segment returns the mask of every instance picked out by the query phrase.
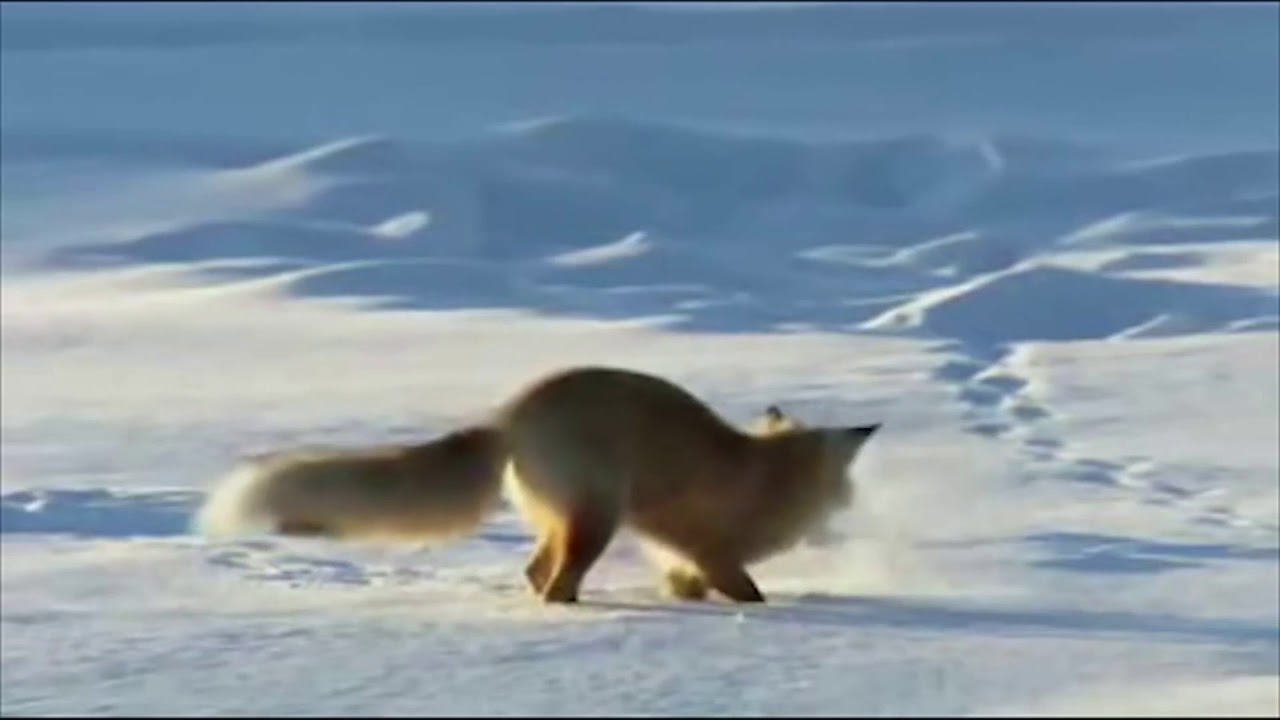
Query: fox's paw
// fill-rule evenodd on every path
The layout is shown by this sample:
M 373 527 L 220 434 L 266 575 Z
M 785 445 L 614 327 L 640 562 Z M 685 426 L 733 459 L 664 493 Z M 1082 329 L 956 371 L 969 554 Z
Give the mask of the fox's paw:
M 576 589 L 564 589 L 551 587 L 541 594 L 543 602 L 549 604 L 573 604 L 578 602 L 578 594 Z
M 701 576 L 678 570 L 673 570 L 666 573 L 664 580 L 664 586 L 668 595 L 676 599 L 691 601 L 701 601 L 706 599 L 709 591 L 707 583 Z

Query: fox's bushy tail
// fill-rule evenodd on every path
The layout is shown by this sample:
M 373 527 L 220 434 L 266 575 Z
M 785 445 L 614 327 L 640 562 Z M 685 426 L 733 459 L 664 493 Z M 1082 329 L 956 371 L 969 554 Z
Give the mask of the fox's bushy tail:
M 193 520 L 196 533 L 214 538 L 273 533 L 326 536 L 348 539 L 399 538 L 422 541 L 445 539 L 473 532 L 498 505 L 502 491 L 502 469 L 506 460 L 498 430 L 476 425 L 423 444 L 358 450 L 300 451 L 245 460 L 214 487 Z
M 209 493 L 194 518 L 193 529 L 198 534 L 213 538 L 223 538 L 259 532 L 270 532 L 276 529 L 269 512 L 257 499 L 263 492 L 263 487 L 269 476 L 252 460 L 239 465 L 221 479 Z

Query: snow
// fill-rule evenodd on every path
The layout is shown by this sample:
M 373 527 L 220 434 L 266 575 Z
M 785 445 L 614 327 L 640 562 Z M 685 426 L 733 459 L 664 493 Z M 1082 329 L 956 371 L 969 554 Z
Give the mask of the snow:
M 1280 52 L 1275 5 L 921 7 L 887 3 L 734 12 L 694 2 L 685 7 L 326 5 L 280 12 L 267 5 L 152 4 L 113 9 L 0 6 L 0 382 L 0 711 L 7 715 L 92 714 L 1247 715 L 1280 715 L 1280 141 L 1275 132 Z M 667 601 L 634 538 L 620 537 L 588 577 L 579 607 L 544 607 L 528 594 L 521 573 L 533 540 L 506 506 L 472 538 L 421 546 L 270 537 L 223 541 L 192 532 L 205 493 L 246 455 L 284 447 L 418 441 L 476 419 L 543 372 L 596 362 L 647 370 L 679 381 L 743 426 L 773 403 L 808 423 L 885 424 L 855 464 L 856 505 L 835 522 L 836 538 L 773 558 L 752 570 L 770 603 L 756 607 Z
M 373 233 L 392 239 L 404 238 L 422 230 L 430 224 L 430 213 L 419 211 L 413 211 L 390 218 L 380 223 L 371 229 Z
M 630 234 L 618 241 L 598 246 L 556 255 L 547 260 L 550 264 L 565 267 L 577 267 L 611 263 L 641 255 L 649 251 L 652 246 L 645 238 L 644 234 L 639 232 Z

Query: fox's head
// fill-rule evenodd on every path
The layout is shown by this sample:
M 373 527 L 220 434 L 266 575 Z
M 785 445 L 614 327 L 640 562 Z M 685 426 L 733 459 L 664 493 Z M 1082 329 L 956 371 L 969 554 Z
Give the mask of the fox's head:
M 858 451 L 867 440 L 881 427 L 881 422 L 864 426 L 819 428 L 838 448 L 847 453 L 846 462 L 852 461 Z M 776 405 L 769 405 L 761 416 L 752 424 L 752 431 L 758 435 L 765 436 L 809 430 L 809 426 L 785 413 Z
M 869 425 L 837 428 L 830 430 L 836 440 L 836 444 L 847 454 L 848 462 L 852 462 L 865 443 L 880 429 L 882 423 L 874 423 Z
M 842 508 L 850 505 L 853 497 L 853 479 L 847 470 L 865 444 L 881 427 L 880 423 L 859 426 L 841 427 L 812 427 L 785 413 L 776 405 L 769 405 L 752 426 L 752 431 L 757 435 L 766 437 L 797 433 L 811 434 L 820 444 L 823 454 L 819 481 L 825 489 L 828 501 L 832 506 Z
M 863 426 L 823 428 L 824 444 L 827 450 L 827 471 L 831 474 L 829 478 L 837 507 L 847 507 L 852 501 L 854 480 L 849 468 L 868 440 L 877 432 L 881 425 L 877 423 Z

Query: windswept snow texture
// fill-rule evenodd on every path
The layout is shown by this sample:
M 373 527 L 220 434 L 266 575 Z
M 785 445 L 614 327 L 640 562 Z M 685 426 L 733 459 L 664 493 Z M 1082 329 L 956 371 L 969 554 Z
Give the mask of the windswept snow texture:
M 0 600 L 0 713 L 7 715 L 462 715 L 1279 715 L 1280 699 L 1280 8 L 1274 4 L 524 4 L 0 4 Z M 541 373 L 587 363 L 651 370 L 685 384 L 734 423 L 747 424 L 773 403 L 810 424 L 885 424 L 856 464 L 857 501 L 828 538 L 753 568 L 769 603 L 754 607 L 666 600 L 632 537 L 621 535 L 588 577 L 580 606 L 543 607 L 525 589 L 522 571 L 534 539 L 505 505 L 476 535 L 443 545 L 379 545 L 265 536 L 215 542 L 190 529 L 209 488 L 247 455 L 286 447 L 418 441 L 473 421 Z

